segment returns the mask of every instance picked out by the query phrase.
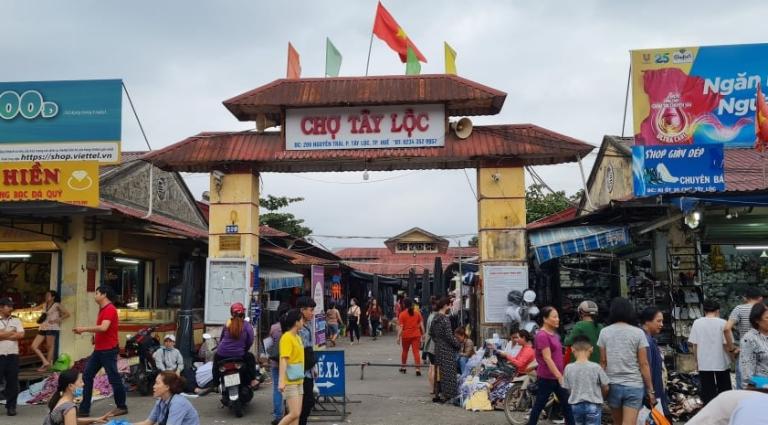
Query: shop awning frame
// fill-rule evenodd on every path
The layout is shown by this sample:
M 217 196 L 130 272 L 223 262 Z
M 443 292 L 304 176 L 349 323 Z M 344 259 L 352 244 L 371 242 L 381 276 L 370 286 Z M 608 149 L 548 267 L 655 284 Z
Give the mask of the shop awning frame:
M 530 243 L 540 264 L 556 258 L 572 254 L 593 251 L 603 249 L 611 249 L 631 244 L 631 239 L 628 226 L 591 225 L 593 226 L 583 226 L 565 227 L 541 230 L 529 233 Z
M 304 277 L 302 274 L 294 272 L 266 267 L 263 268 L 259 267 L 259 278 L 265 280 L 266 285 L 266 290 L 269 291 L 299 287 L 303 287 L 304 283 Z

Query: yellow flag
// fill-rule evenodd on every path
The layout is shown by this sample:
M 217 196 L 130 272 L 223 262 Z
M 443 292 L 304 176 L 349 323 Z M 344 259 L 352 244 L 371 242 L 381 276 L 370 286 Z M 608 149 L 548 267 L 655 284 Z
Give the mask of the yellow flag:
M 456 64 L 456 58 L 457 52 L 446 42 L 444 42 L 445 54 L 445 73 L 448 74 L 457 75 Z

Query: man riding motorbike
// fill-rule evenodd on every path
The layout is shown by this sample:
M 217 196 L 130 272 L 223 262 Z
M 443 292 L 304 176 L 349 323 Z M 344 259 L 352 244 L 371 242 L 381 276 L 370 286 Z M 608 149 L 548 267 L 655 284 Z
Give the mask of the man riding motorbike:
M 221 337 L 214 356 L 214 366 L 224 359 L 235 358 L 242 358 L 245 366 L 245 371 L 242 376 L 247 380 L 244 382 L 250 382 L 251 387 L 255 387 L 258 383 L 255 377 L 255 371 L 256 361 L 254 355 L 249 351 L 254 341 L 254 330 L 250 322 L 245 322 L 245 316 L 246 310 L 242 303 L 237 302 L 231 305 L 230 311 L 231 317 L 225 326 L 222 330 Z M 213 373 L 214 377 L 213 382 L 215 386 L 220 380 L 218 367 L 213 367 Z

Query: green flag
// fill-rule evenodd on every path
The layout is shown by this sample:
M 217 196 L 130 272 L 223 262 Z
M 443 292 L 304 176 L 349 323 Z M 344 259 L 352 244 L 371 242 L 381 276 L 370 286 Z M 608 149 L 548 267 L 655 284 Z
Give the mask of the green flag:
M 342 61 L 342 55 L 338 50 L 333 44 L 328 37 L 326 40 L 326 68 L 325 72 L 326 76 L 335 77 L 339 76 L 340 69 Z
M 421 66 L 418 58 L 413 48 L 409 45 L 407 48 L 407 56 L 406 71 L 406 75 L 419 75 L 421 71 Z

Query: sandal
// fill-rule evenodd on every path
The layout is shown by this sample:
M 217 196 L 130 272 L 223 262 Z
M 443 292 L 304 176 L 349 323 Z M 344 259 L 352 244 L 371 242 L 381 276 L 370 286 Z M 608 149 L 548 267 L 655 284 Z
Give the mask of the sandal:
M 405 374 L 407 373 L 407 370 L 404 368 L 400 368 L 399 371 L 400 373 Z
M 416 371 L 416 376 L 418 377 L 422 376 L 421 372 L 420 371 Z

